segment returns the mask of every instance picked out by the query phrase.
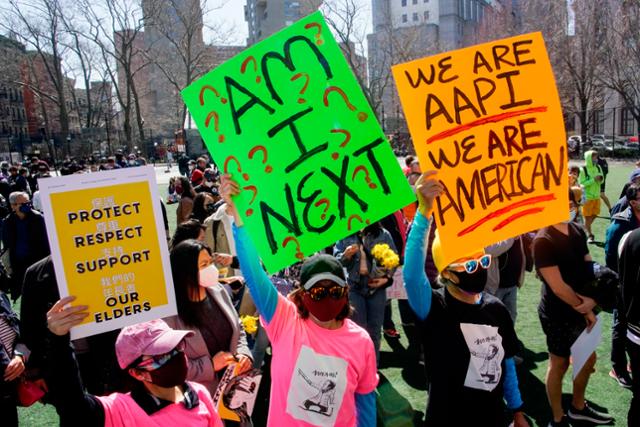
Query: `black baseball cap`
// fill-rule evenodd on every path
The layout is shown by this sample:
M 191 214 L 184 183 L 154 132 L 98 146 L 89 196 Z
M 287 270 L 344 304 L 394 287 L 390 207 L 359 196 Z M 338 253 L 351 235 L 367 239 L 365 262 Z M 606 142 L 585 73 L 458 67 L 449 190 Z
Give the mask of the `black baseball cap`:
M 347 287 L 344 270 L 342 264 L 334 257 L 327 254 L 320 254 L 313 257 L 304 262 L 301 268 L 300 278 L 301 286 L 306 290 L 308 290 L 321 280 L 329 280 L 343 287 Z

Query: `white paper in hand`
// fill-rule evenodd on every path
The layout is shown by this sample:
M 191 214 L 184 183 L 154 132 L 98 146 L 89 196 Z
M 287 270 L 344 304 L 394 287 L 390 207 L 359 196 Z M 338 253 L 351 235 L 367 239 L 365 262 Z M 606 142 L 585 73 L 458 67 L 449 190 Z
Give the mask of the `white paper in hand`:
M 596 323 L 590 332 L 587 332 L 586 328 L 571 347 L 571 353 L 573 368 L 573 379 L 575 379 L 590 356 L 597 348 L 602 338 L 602 322 L 600 316 L 597 316 Z

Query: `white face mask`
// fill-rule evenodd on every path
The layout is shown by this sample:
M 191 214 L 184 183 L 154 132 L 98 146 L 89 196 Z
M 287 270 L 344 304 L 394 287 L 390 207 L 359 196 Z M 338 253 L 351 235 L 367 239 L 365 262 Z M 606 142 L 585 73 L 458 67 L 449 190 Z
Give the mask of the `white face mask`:
M 211 263 L 211 265 L 199 270 L 199 285 L 202 287 L 210 287 L 218 284 L 219 271 L 215 265 Z
M 214 183 L 211 181 L 205 181 L 204 184 L 205 186 L 211 188 L 209 187 L 213 187 Z

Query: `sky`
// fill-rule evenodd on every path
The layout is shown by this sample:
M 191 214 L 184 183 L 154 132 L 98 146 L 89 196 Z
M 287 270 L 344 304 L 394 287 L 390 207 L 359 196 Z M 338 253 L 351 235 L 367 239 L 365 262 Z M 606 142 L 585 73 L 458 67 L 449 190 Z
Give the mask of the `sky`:
M 247 0 L 212 0 L 212 7 L 216 8 L 212 13 L 209 19 L 216 23 L 223 19 L 229 25 L 235 25 L 236 39 L 233 44 L 238 44 L 245 45 L 248 34 L 248 27 L 244 17 L 244 7 Z M 371 26 L 371 15 L 370 10 L 371 4 L 371 0 L 356 0 L 366 11 L 365 15 L 367 20 L 365 24 L 369 29 Z M 205 30 L 205 41 L 210 39 Z M 221 5 L 221 9 L 216 9 Z M 340 0 L 334 0 L 339 2 Z

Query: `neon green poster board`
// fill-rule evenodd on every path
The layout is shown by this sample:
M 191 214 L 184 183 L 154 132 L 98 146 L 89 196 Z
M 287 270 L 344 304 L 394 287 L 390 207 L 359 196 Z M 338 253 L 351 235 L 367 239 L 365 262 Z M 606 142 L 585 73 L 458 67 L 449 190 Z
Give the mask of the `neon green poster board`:
M 236 205 L 268 271 L 273 273 L 320 250 L 411 203 L 415 197 L 367 101 L 320 12 L 316 12 L 246 50 L 213 70 L 182 91 L 182 96 L 213 158 L 220 168 L 231 174 L 244 190 L 236 200 Z

